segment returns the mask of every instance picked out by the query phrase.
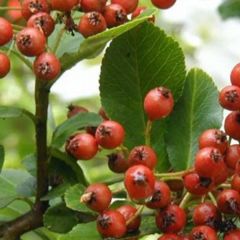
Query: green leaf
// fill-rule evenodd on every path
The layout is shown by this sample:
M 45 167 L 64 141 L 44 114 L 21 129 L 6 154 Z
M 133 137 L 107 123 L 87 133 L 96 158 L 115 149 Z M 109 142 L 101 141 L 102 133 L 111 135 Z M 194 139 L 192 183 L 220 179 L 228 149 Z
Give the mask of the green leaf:
M 17 185 L 16 191 L 19 196 L 24 197 L 26 198 L 35 196 L 36 192 L 36 178 L 32 176 L 31 176 L 28 178 L 23 182 Z
M 62 152 L 57 149 L 51 149 L 51 153 L 52 157 L 50 163 L 49 168 L 52 175 L 60 175 L 67 179 L 70 183 L 74 183 L 79 182 L 83 184 L 83 185 L 87 185 L 87 181 L 85 177 L 84 173 L 82 169 L 75 159 L 67 154 Z
M 48 209 L 44 215 L 43 222 L 44 220 L 44 226 L 50 230 L 54 232 L 62 233 L 66 233 L 70 231 L 78 222 L 75 212 L 66 207 L 65 204 L 62 203 L 55 206 L 48 208 Z
M 89 213 L 93 213 L 93 211 L 89 209 L 86 205 L 80 202 L 80 198 L 84 192 L 85 191 L 85 187 L 83 185 L 79 184 L 76 185 L 68 189 L 65 194 L 65 200 L 67 207 L 73 210 L 75 210 L 81 212 Z
M 36 155 L 34 154 L 30 154 L 26 156 L 22 161 L 22 163 L 26 169 L 32 176 L 36 176 Z
M 102 239 L 102 238 L 97 231 L 96 226 L 96 222 L 89 222 L 91 223 L 83 224 L 79 224 L 75 227 L 72 230 L 72 231 L 65 235 L 59 237 L 59 240 L 87 240 L 85 239 L 94 240 L 98 240 Z
M 198 136 L 205 130 L 211 128 L 220 128 L 222 121 L 222 111 L 218 101 L 218 91 L 212 79 L 206 73 L 199 69 L 192 69 L 188 74 L 183 94 L 181 98 L 177 104 L 169 122 L 167 135 L 166 138 L 168 148 L 167 148 L 169 155 L 170 161 L 175 170 L 183 170 L 191 167 L 194 160 L 194 156 L 198 148 Z
M 218 9 L 223 19 L 225 19 L 233 17 L 240 17 L 240 0 L 225 0 L 219 7 L 219 9 Z
M 24 109 L 19 108 L 15 107 L 1 106 L 0 107 L 0 119 L 15 118 L 16 118 L 20 117 L 24 115 L 28 117 L 33 121 L 34 121 L 34 117 L 35 118 L 33 114 Z
M 63 196 L 67 189 L 71 186 L 70 183 L 66 182 L 62 184 L 56 187 L 55 187 L 49 191 L 47 195 L 41 198 L 42 201 L 48 201 L 56 198 L 59 197 Z
M 114 38 L 115 38 L 135 27 L 148 19 L 148 17 L 155 13 L 155 9 L 148 9 L 138 18 L 134 20 L 122 25 L 108 30 L 90 37 L 83 41 L 78 49 L 76 49 L 70 53 L 66 53 L 60 58 L 62 65 L 63 70 L 67 70 L 73 66 L 78 62 L 86 58 L 93 58 L 97 56 L 104 48 L 107 43 Z
M 4 161 L 5 155 L 4 148 L 1 144 L 0 147 L 0 174 L 1 172 Z
M 172 38 L 167 36 L 163 31 L 149 23 L 144 23 L 139 26 L 119 37 L 113 40 L 110 46 L 107 50 L 103 60 L 102 69 L 100 80 L 100 91 L 102 104 L 108 114 L 111 118 L 120 122 L 124 127 L 126 131 L 126 139 L 125 143 L 127 147 L 131 148 L 145 143 L 145 136 L 144 134 L 147 120 L 144 111 L 143 106 L 144 98 L 149 90 L 158 86 L 164 86 L 169 88 L 173 93 L 176 102 L 181 97 L 185 79 L 185 66 L 183 53 L 178 44 Z M 159 158 L 161 162 L 158 167 L 158 171 L 166 170 L 169 166 L 163 137 L 164 125 L 158 121 L 155 124 L 151 139 L 152 144 L 157 152 Z
M 71 134 L 77 130 L 84 127 L 91 126 L 97 126 L 102 122 L 102 118 L 97 114 L 93 113 L 80 113 L 75 116 L 70 118 L 60 125 L 58 126 L 54 132 L 52 142 L 52 146 L 57 148 L 62 146 L 66 140 L 69 136 Z

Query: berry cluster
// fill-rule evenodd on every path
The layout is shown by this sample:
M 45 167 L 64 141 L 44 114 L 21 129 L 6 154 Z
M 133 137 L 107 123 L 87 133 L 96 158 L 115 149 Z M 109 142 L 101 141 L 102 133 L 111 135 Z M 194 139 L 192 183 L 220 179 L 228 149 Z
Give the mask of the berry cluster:
M 21 1 L 11 0 L 7 3 L 9 7 L 19 7 L 22 11 L 12 10 L 7 10 L 7 17 L 14 22 L 23 19 L 27 22 L 25 27 L 14 25 L 19 30 L 13 38 L 13 26 L 9 21 L 0 16 L 0 46 L 7 44 L 13 39 L 15 41 L 18 49 L 23 55 L 30 57 L 36 57 L 33 66 L 33 70 L 37 78 L 49 81 L 55 79 L 60 73 L 61 69 L 61 65 L 57 57 L 52 52 L 46 52 L 47 46 L 47 39 L 53 32 L 55 28 L 55 24 L 59 21 L 65 24 L 65 29 L 73 34 L 77 32 L 81 33 L 84 37 L 92 36 L 105 30 L 122 24 L 128 21 L 128 14 L 132 13 L 131 19 L 135 18 L 147 8 L 143 6 L 138 7 L 138 0 L 111 0 L 109 4 L 107 0 L 66 0 L 62 1 L 56 0 L 25 0 Z M 7 75 L 10 69 L 10 61 L 8 57 L 5 53 L 0 53 L 1 66 L 0 67 L 0 79 Z M 177 0 L 151 0 L 156 7 L 164 9 L 171 7 Z M 81 10 L 83 13 L 78 23 L 75 23 L 71 15 L 72 12 Z M 52 11 L 59 11 L 64 13 L 59 14 L 56 20 L 50 15 Z
M 115 193 L 111 191 L 107 185 L 100 183 L 91 184 L 80 197 L 80 201 L 99 214 L 97 220 L 97 228 L 102 237 L 119 238 L 129 234 L 137 236 L 141 221 L 143 206 L 154 210 L 156 225 L 162 234 L 159 240 L 185 240 L 217 240 L 219 234 L 223 236 L 224 240 L 235 239 L 240 239 L 240 231 L 237 227 L 235 221 L 240 213 L 240 148 L 239 144 L 230 145 L 227 135 L 233 136 L 218 129 L 206 129 L 199 137 L 199 149 L 196 154 L 193 168 L 185 171 L 159 174 L 154 172 L 158 159 L 154 149 L 148 145 L 136 146 L 129 150 L 123 145 L 125 132 L 121 124 L 109 119 L 104 110 L 100 109 L 99 113 L 104 121 L 96 128 L 86 128 L 86 132 L 80 132 L 70 137 L 66 144 L 66 151 L 77 159 L 86 160 L 93 158 L 100 148 L 115 150 L 108 155 L 108 166 L 114 173 L 124 173 L 124 185 L 128 196 L 132 202 L 116 208 L 111 207 Z M 144 98 L 143 107 L 148 119 L 146 134 L 150 134 L 152 122 L 169 116 L 174 109 L 174 99 L 170 90 L 165 87 L 158 87 L 149 91 Z M 87 112 L 85 108 L 71 105 L 69 109 L 68 118 L 80 112 Z M 187 218 L 191 213 L 193 217 L 192 221 L 194 225 L 190 233 L 184 235 L 184 229 L 187 222 L 192 222 Z M 177 188 L 170 180 L 178 175 Z M 236 66 L 233 71 L 235 78 L 240 80 L 240 71 L 236 75 Z M 222 106 L 222 100 L 225 90 L 222 90 L 219 98 Z M 225 103 L 230 95 L 234 95 L 231 91 L 226 94 Z M 191 206 L 191 198 L 196 202 Z M 238 113 L 239 107 L 234 110 Z M 190 203 L 191 208 L 186 207 Z

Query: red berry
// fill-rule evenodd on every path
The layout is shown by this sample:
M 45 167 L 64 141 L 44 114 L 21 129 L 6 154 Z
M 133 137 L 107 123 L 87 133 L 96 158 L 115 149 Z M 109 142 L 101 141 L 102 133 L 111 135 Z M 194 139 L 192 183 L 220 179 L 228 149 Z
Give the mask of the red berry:
M 10 69 L 10 61 L 8 56 L 4 53 L 0 53 L 0 78 L 3 78 L 4 77 L 9 73 Z
M 113 27 L 118 26 L 126 22 L 127 20 L 127 15 L 126 11 L 121 5 L 117 4 L 111 4 L 107 6 L 106 5 L 103 15 L 106 21 L 107 25 L 109 28 Z
M 176 205 L 169 205 L 166 209 L 158 211 L 155 220 L 156 220 L 156 224 L 159 229 L 165 233 L 175 233 L 179 232 L 185 227 L 186 221 L 186 214 L 183 209 Z
M 228 110 L 234 111 L 236 110 L 240 110 L 240 87 L 236 86 L 226 86 L 226 87 L 222 89 L 219 95 L 219 102 L 222 107 Z
M 68 109 L 67 118 L 70 118 L 80 113 L 85 113 L 89 111 L 85 108 L 84 107 L 71 104 L 68 106 Z
M 233 139 L 240 140 L 240 112 L 236 111 L 232 112 L 226 117 L 224 126 L 226 134 L 233 138 Z
M 220 219 L 220 214 L 218 211 L 217 207 L 213 204 L 208 202 L 205 202 L 198 205 L 194 208 L 193 215 L 193 221 L 195 225 L 206 225 L 213 228 L 217 225 L 216 224 Z
M 168 206 L 170 204 L 171 200 L 171 192 L 169 187 L 165 182 L 161 181 L 157 181 L 155 182 L 154 191 L 151 200 L 148 202 L 147 202 L 146 206 L 149 208 L 155 209 L 164 208 Z
M 95 136 L 98 143 L 100 145 L 104 148 L 109 149 L 113 149 L 119 146 L 123 143 L 125 135 L 125 131 L 122 125 L 117 122 L 109 120 L 107 121 L 105 121 L 99 125 L 96 131 L 96 135 Z
M 88 37 L 104 31 L 107 27 L 106 22 L 103 16 L 98 12 L 89 12 L 82 16 L 78 26 L 78 30 L 84 37 Z
M 133 19 L 137 17 L 147 9 L 147 7 L 145 6 L 141 6 L 137 7 L 134 11 L 131 16 L 131 19 Z
M 234 230 L 233 230 L 229 232 L 227 232 L 224 236 L 224 240 L 239 240 L 240 238 L 240 229 L 236 229 Z
M 236 145 L 232 145 L 228 147 L 226 153 L 225 158 L 225 162 L 229 168 L 233 169 L 233 171 L 236 167 L 237 162 L 240 160 L 240 145 L 238 144 L 234 144 Z
M 132 149 L 128 157 L 128 161 L 130 166 L 141 164 L 146 166 L 152 169 L 156 166 L 157 162 L 157 156 L 155 152 L 151 147 L 142 145 L 144 146 L 138 146 Z
M 25 55 L 30 57 L 31 56 L 37 56 L 44 52 L 45 51 L 45 47 L 46 41 L 45 36 L 38 30 L 34 28 L 25 28 L 17 34 L 16 39 L 17 46 L 20 52 Z
M 218 129 L 208 129 L 201 134 L 199 138 L 199 148 L 201 149 L 207 147 L 212 147 L 216 148 L 223 154 L 224 154 L 228 146 L 227 138 L 226 134 L 222 131 Z
M 69 138 L 66 144 L 66 151 L 71 155 L 77 159 L 88 160 L 92 158 L 96 155 L 98 150 L 98 146 L 96 140 L 92 135 L 85 133 L 79 133 Z
M 240 208 L 240 195 L 237 191 L 230 189 L 226 189 L 228 190 L 224 190 L 218 195 L 217 200 L 218 209 L 223 213 L 230 214 L 239 214 Z
M 127 161 L 124 155 L 125 154 L 119 153 L 113 153 L 109 155 L 108 156 L 108 163 L 109 169 L 116 173 L 123 173 L 127 170 L 129 166 Z
M 190 240 L 218 240 L 217 234 L 216 231 L 211 228 L 207 226 L 196 226 L 198 227 L 194 227 L 191 232 L 190 236 Z
M 171 92 L 169 89 L 162 87 L 157 87 L 157 88 L 150 90 L 147 94 L 144 100 L 144 109 L 148 117 L 151 121 L 160 119 L 166 117 L 172 112 L 174 104 L 174 100 Z
M 197 174 L 198 173 L 192 172 L 194 173 L 189 173 L 184 176 L 183 179 L 184 186 L 188 191 L 189 192 L 195 195 L 197 195 L 201 196 L 206 194 L 207 193 L 212 189 L 214 184 L 212 178 L 202 177 Z
M 21 11 L 17 10 L 8 10 L 7 13 L 8 16 L 12 22 L 14 22 L 18 21 L 22 19 L 22 15 Z M 18 1 L 20 0 L 9 0 L 8 3 L 8 7 L 11 8 L 20 8 L 21 6 L 20 2 Z
M 55 27 L 55 23 L 52 17 L 47 13 L 41 12 L 42 13 L 38 13 L 30 17 L 27 23 L 28 28 L 29 27 L 33 27 L 38 29 L 43 32 L 46 37 L 50 36 L 52 32 L 53 32 Z
M 98 216 L 97 221 L 97 229 L 102 236 L 108 238 L 108 237 L 119 238 L 125 235 L 127 231 L 126 221 L 124 217 L 120 212 L 112 210 L 109 210 L 102 213 L 102 214 Z
M 223 161 L 219 163 L 218 168 L 218 172 L 219 170 L 218 175 L 217 173 L 214 177 L 214 183 L 217 187 L 220 184 L 224 183 L 227 179 L 229 175 L 229 168 L 228 170 L 227 166 L 224 161 Z
M 56 78 L 59 74 L 61 70 L 61 66 L 60 62 L 57 57 L 53 54 L 51 53 L 45 52 L 43 53 L 35 59 L 34 64 L 34 72 L 36 76 L 40 79 L 45 80 L 52 80 Z
M 201 176 L 205 177 L 214 178 L 218 175 L 220 167 L 224 160 L 223 156 L 220 151 L 216 148 L 210 147 L 207 147 L 200 149 L 197 153 L 195 157 L 195 169 L 197 173 Z
M 124 205 L 116 209 L 118 211 L 123 215 L 126 221 L 127 222 L 132 219 L 133 219 L 128 225 L 127 226 L 127 231 L 129 232 L 133 232 L 138 230 L 140 226 L 141 222 L 141 216 L 139 215 L 136 217 L 134 219 L 133 218 L 136 214 L 137 213 L 137 209 L 134 207 L 130 205 Z
M 52 9 L 62 11 L 71 11 L 74 6 L 78 4 L 78 0 L 50 0 L 50 1 L 52 8 Z
M 154 174 L 153 173 L 150 169 L 143 165 L 136 165 L 131 167 L 126 171 L 125 176 L 124 183 L 128 193 L 131 199 L 136 200 L 143 200 L 152 196 L 154 192 L 155 178 Z
M 27 20 L 33 15 L 40 12 L 45 12 L 49 13 L 50 11 L 47 0 L 23 0 L 22 3 L 22 16 Z
M 235 170 L 236 174 L 240 175 L 240 160 L 238 161 L 237 161 Z
M 102 212 L 108 208 L 111 202 L 112 198 L 112 194 L 110 190 L 107 185 L 99 183 L 96 183 L 89 186 L 88 186 L 84 193 L 81 197 L 80 201 L 83 203 L 84 203 L 91 209 L 98 212 Z
M 158 8 L 163 9 L 167 9 L 174 5 L 176 1 L 177 0 L 151 0 L 153 5 L 157 7 Z
M 240 176 L 237 174 L 235 174 L 232 179 L 231 182 L 231 188 L 234 190 L 238 191 L 240 194 Z
M 231 74 L 230 78 L 231 76 L 231 81 L 232 85 L 234 85 L 240 87 L 240 63 L 239 63 L 237 64 L 236 64 L 232 70 Z
M 84 12 L 92 12 L 94 11 L 99 12 L 103 12 L 104 9 L 106 5 L 107 0 L 81 0 L 81 7 Z
M 6 44 L 12 39 L 13 35 L 13 29 L 11 24 L 5 19 L 1 17 L 0 18 L 0 46 L 2 46 Z
M 139 1 L 137 0 L 111 0 L 111 3 L 114 4 L 118 4 L 120 5 L 126 10 L 127 14 L 131 13 L 137 8 L 138 4 Z
M 160 240 L 181 240 L 183 239 L 179 236 L 175 234 L 163 234 L 162 236 L 157 239 Z

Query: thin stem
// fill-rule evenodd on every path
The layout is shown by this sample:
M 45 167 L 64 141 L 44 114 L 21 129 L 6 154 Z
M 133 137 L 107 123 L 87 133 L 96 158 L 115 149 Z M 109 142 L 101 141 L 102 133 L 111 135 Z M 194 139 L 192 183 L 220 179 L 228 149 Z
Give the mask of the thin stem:
M 208 195 L 210 199 L 215 206 L 217 206 L 217 202 L 215 197 L 214 196 L 210 191 L 208 194 Z
M 138 208 L 137 212 L 125 223 L 128 225 L 139 216 L 142 212 L 145 206 L 143 205 L 142 205 Z
M 181 208 L 185 208 L 186 205 L 191 198 L 193 196 L 188 192 L 187 192 L 181 202 L 179 206 Z
M 178 176 L 182 176 L 187 173 L 192 171 L 192 169 L 190 169 L 186 170 L 177 172 L 161 173 L 156 173 L 155 176 L 157 177 L 161 177 L 159 178 L 164 177 L 169 177 Z
M 11 53 L 11 52 L 13 49 L 15 42 L 16 41 L 12 41 L 7 53 L 8 57 Z
M 165 177 L 164 177 L 159 178 L 163 181 L 176 180 L 181 180 L 182 182 L 182 178 L 178 176 L 167 176 Z
M 65 31 L 65 28 L 61 29 L 61 30 L 58 35 L 54 46 L 53 49 L 53 53 L 56 53 L 61 42 L 61 38 L 62 38 Z
M 145 144 L 149 146 L 151 145 L 151 136 L 152 122 L 153 121 L 149 120 L 148 119 L 145 131 Z
M 20 25 L 12 24 L 11 24 L 14 29 L 18 30 L 22 30 L 24 27 Z
M 13 10 L 17 10 L 21 11 L 23 9 L 19 7 L 13 7 L 1 6 L 0 9 L 0 11 Z
M 108 185 L 112 185 L 123 181 L 124 178 L 123 177 L 119 177 L 119 178 L 110 179 L 110 180 L 104 182 L 104 184 Z

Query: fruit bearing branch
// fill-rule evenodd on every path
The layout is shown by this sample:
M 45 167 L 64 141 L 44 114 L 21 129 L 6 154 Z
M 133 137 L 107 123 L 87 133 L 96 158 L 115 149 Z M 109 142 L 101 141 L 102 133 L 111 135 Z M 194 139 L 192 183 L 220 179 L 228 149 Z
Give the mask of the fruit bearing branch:
M 43 215 L 46 210 L 48 206 L 48 202 L 41 202 L 42 197 L 47 194 L 48 190 L 48 162 L 47 139 L 47 124 L 49 96 L 49 91 L 43 82 L 36 80 L 35 91 L 35 99 L 36 109 L 35 118 L 36 140 L 37 168 L 37 189 L 35 203 L 33 207 L 29 212 L 13 221 L 7 223 L 0 227 L 0 237 L 3 237 L 4 240 L 14 240 L 19 239 L 19 236 L 26 232 L 39 227 L 42 226 Z

